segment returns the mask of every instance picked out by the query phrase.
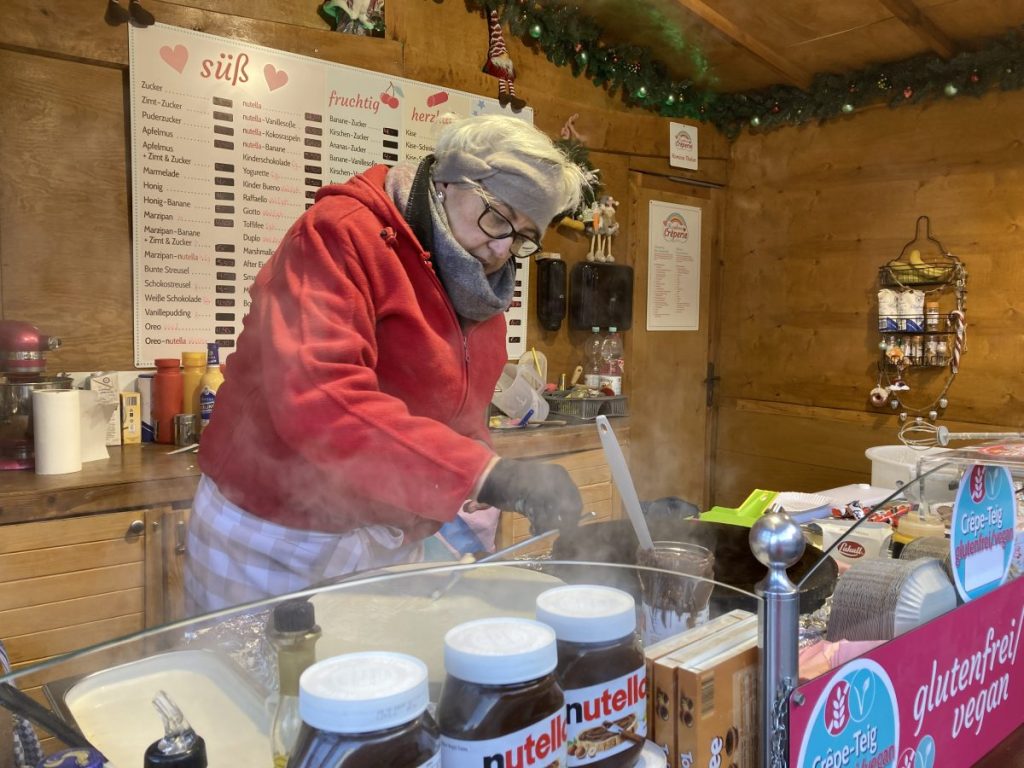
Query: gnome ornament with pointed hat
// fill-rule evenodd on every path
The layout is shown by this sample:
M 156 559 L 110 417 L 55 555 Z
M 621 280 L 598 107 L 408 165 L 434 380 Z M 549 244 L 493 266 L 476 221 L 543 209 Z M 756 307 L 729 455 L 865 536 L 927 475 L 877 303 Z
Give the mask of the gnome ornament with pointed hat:
M 489 13 L 489 39 L 488 56 L 482 71 L 498 79 L 499 103 L 503 106 L 511 106 L 512 110 L 516 112 L 520 111 L 526 106 L 526 102 L 516 96 L 514 83 L 515 77 L 514 66 L 505 44 L 501 24 L 497 10 L 492 9 Z

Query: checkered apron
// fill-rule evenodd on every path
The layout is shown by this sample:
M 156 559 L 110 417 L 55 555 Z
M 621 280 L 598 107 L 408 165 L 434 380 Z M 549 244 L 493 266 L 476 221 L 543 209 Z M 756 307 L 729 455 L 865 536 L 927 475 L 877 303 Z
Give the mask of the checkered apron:
M 421 541 L 408 542 L 400 529 L 391 526 L 373 525 L 338 534 L 287 528 L 252 515 L 230 502 L 221 494 L 212 480 L 204 475 L 200 480 L 194 502 L 188 533 L 184 583 L 188 613 L 194 616 L 258 600 L 290 593 L 323 581 L 358 571 L 423 560 L 423 546 Z

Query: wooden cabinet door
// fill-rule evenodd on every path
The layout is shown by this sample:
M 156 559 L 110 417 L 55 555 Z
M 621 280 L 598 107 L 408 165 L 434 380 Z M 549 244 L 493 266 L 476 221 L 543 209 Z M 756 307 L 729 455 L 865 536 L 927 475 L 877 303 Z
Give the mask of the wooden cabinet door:
M 160 566 L 147 562 L 147 542 L 151 539 L 146 510 L 132 510 L 71 518 L 0 526 L 0 632 L 16 669 L 81 648 L 143 630 L 147 625 L 147 604 L 154 600 L 149 569 Z M 49 678 L 36 675 L 29 693 L 41 698 L 39 686 Z M 62 675 L 59 665 L 52 674 Z

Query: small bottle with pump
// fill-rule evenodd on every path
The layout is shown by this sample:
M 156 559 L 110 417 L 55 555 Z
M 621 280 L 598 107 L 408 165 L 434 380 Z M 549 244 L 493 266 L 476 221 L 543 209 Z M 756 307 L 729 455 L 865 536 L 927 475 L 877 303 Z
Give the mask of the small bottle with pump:
M 153 704 L 163 719 L 165 736 L 148 747 L 144 755 L 143 768 L 207 768 L 208 764 L 205 742 L 193 729 L 180 709 L 162 689 L 153 699 Z
M 287 766 L 302 727 L 302 719 L 299 707 L 299 681 L 303 672 L 316 661 L 315 646 L 322 632 L 315 622 L 314 606 L 308 600 L 294 599 L 280 603 L 273 610 L 268 634 L 271 642 L 277 651 L 279 686 L 279 694 L 271 729 L 271 742 L 274 768 L 283 768 Z

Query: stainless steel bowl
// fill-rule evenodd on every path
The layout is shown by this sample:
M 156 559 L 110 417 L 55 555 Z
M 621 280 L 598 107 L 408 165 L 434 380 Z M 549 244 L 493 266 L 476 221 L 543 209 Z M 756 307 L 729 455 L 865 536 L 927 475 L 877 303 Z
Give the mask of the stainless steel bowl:
M 8 377 L 0 382 L 0 469 L 15 469 L 30 468 L 33 463 L 32 391 L 37 390 L 68 390 L 73 388 L 73 379 L 65 376 L 44 377 L 40 376 L 28 378 Z

